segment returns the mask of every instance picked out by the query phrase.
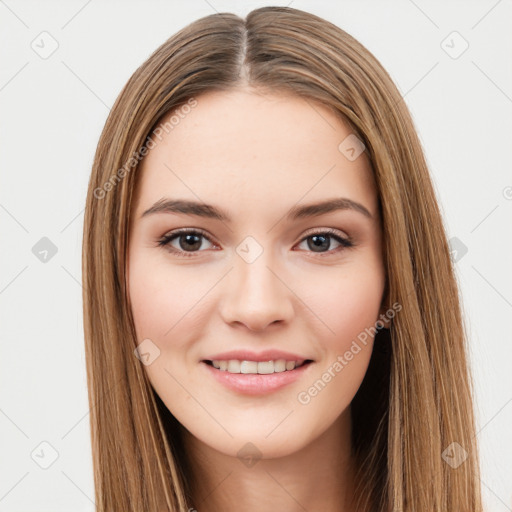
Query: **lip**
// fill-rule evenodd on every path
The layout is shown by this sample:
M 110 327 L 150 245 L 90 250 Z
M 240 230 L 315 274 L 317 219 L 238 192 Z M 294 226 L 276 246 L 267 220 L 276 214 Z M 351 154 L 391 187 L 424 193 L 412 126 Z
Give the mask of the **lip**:
M 297 361 L 301 362 L 307 360 L 313 360 L 313 359 L 302 355 L 271 349 L 273 350 L 267 350 L 257 353 L 247 350 L 237 350 L 219 353 L 208 357 L 202 360 L 214 361 L 212 360 L 233 360 L 263 362 L 273 360 L 284 359 L 287 361 Z
M 293 370 L 287 370 L 283 372 L 268 374 L 237 374 L 231 373 L 217 369 L 204 361 L 199 364 L 215 379 L 220 383 L 232 390 L 247 395 L 263 395 L 277 391 L 286 386 L 291 384 L 301 378 L 309 369 L 313 365 L 313 361 L 307 363 Z M 276 359 L 285 359 L 291 355 L 289 354 L 284 357 L 279 357 Z M 231 359 L 238 359 L 238 357 L 231 357 Z M 227 354 L 220 354 L 224 357 Z M 268 359 L 260 359 L 264 361 Z M 293 358 L 288 360 L 294 360 Z

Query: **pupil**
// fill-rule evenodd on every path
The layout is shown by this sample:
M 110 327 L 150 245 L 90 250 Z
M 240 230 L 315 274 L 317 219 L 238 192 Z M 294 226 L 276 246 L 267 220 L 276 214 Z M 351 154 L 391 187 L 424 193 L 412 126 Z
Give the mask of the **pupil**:
M 199 248 L 201 244 L 199 235 L 189 234 L 185 234 L 187 235 L 182 235 L 180 240 L 186 239 L 186 246 L 188 243 L 188 248 L 197 249 Z
M 313 240 L 313 245 L 312 245 L 308 243 L 311 249 L 315 250 L 319 248 L 323 248 L 328 249 L 329 246 L 328 237 L 320 235 L 313 235 L 310 240 Z

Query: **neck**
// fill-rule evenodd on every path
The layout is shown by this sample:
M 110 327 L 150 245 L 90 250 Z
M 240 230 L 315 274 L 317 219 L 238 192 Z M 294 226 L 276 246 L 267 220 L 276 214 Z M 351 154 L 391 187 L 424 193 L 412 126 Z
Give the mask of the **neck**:
M 351 431 L 350 408 L 348 408 L 325 432 L 298 451 L 282 457 L 270 458 L 263 457 L 252 464 L 245 464 L 238 458 L 224 454 L 201 442 L 185 429 L 181 428 L 187 461 L 192 473 L 190 477 L 193 500 L 191 506 L 199 512 L 229 512 L 271 510 L 279 510 L 283 512 L 297 512 L 307 510 L 321 510 L 325 512 L 354 512 L 354 462 L 351 452 Z

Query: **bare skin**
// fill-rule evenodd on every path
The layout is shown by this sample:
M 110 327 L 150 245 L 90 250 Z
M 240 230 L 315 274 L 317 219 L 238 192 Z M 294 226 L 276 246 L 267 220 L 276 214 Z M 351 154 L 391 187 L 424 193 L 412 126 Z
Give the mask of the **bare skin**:
M 160 352 L 152 363 L 144 367 L 155 390 L 180 423 L 193 474 L 193 503 L 198 512 L 278 510 L 288 512 L 303 511 L 352 512 L 354 483 L 350 452 L 350 404 L 366 373 L 373 345 L 372 335 L 357 353 L 351 348 L 359 333 L 374 325 L 385 310 L 383 302 L 385 275 L 377 194 L 365 152 L 352 161 L 337 147 L 352 131 L 327 107 L 289 95 L 276 95 L 248 89 L 209 93 L 197 97 L 197 104 L 145 157 L 133 212 L 128 259 L 129 294 L 139 343 L 149 338 Z M 258 353 L 269 348 L 295 353 L 313 361 L 299 379 L 278 390 L 253 396 L 229 388 L 212 377 L 213 368 L 204 363 L 212 354 L 243 348 Z M 163 198 L 191 200 L 213 205 L 227 213 L 232 221 L 164 211 L 142 214 Z M 290 221 L 285 215 L 294 207 L 344 197 L 362 205 L 371 216 L 351 207 Z M 195 232 L 198 238 L 164 237 L 182 227 Z M 344 361 L 341 370 L 333 370 L 338 359 L 352 349 L 353 357 Z M 319 379 L 325 384 L 317 391 L 309 391 Z M 334 237 L 351 240 L 353 246 L 345 246 Z M 243 257 L 248 251 L 255 259 Z

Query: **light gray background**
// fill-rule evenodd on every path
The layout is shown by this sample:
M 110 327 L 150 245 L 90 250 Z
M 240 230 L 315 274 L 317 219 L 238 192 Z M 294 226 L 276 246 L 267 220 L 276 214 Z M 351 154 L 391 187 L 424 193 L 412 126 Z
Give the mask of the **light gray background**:
M 92 511 L 94 499 L 82 324 L 80 259 L 84 199 L 95 147 L 110 107 L 133 71 L 165 40 L 189 22 L 217 11 L 244 14 L 269 2 L 205 1 L 84 1 L 50 2 L 0 0 L 0 45 L 2 52 L 0 71 L 1 153 L 0 223 L 2 246 L 0 285 L 1 325 L 0 394 L 0 511 Z M 504 0 L 449 2 L 419 0 L 387 1 L 294 1 L 285 5 L 306 10 L 330 20 L 360 40 L 377 57 L 395 80 L 411 111 L 427 155 L 449 233 L 466 252 L 456 264 L 470 337 L 472 363 L 477 397 L 478 432 L 482 461 L 482 487 L 488 511 L 512 511 L 512 325 L 511 219 L 512 213 L 511 133 L 512 129 L 512 2 Z M 37 244 L 45 236 L 58 248 L 43 263 Z M 457 59 L 465 43 L 454 30 L 470 45 Z M 46 57 L 53 44 L 59 44 L 55 52 Z

